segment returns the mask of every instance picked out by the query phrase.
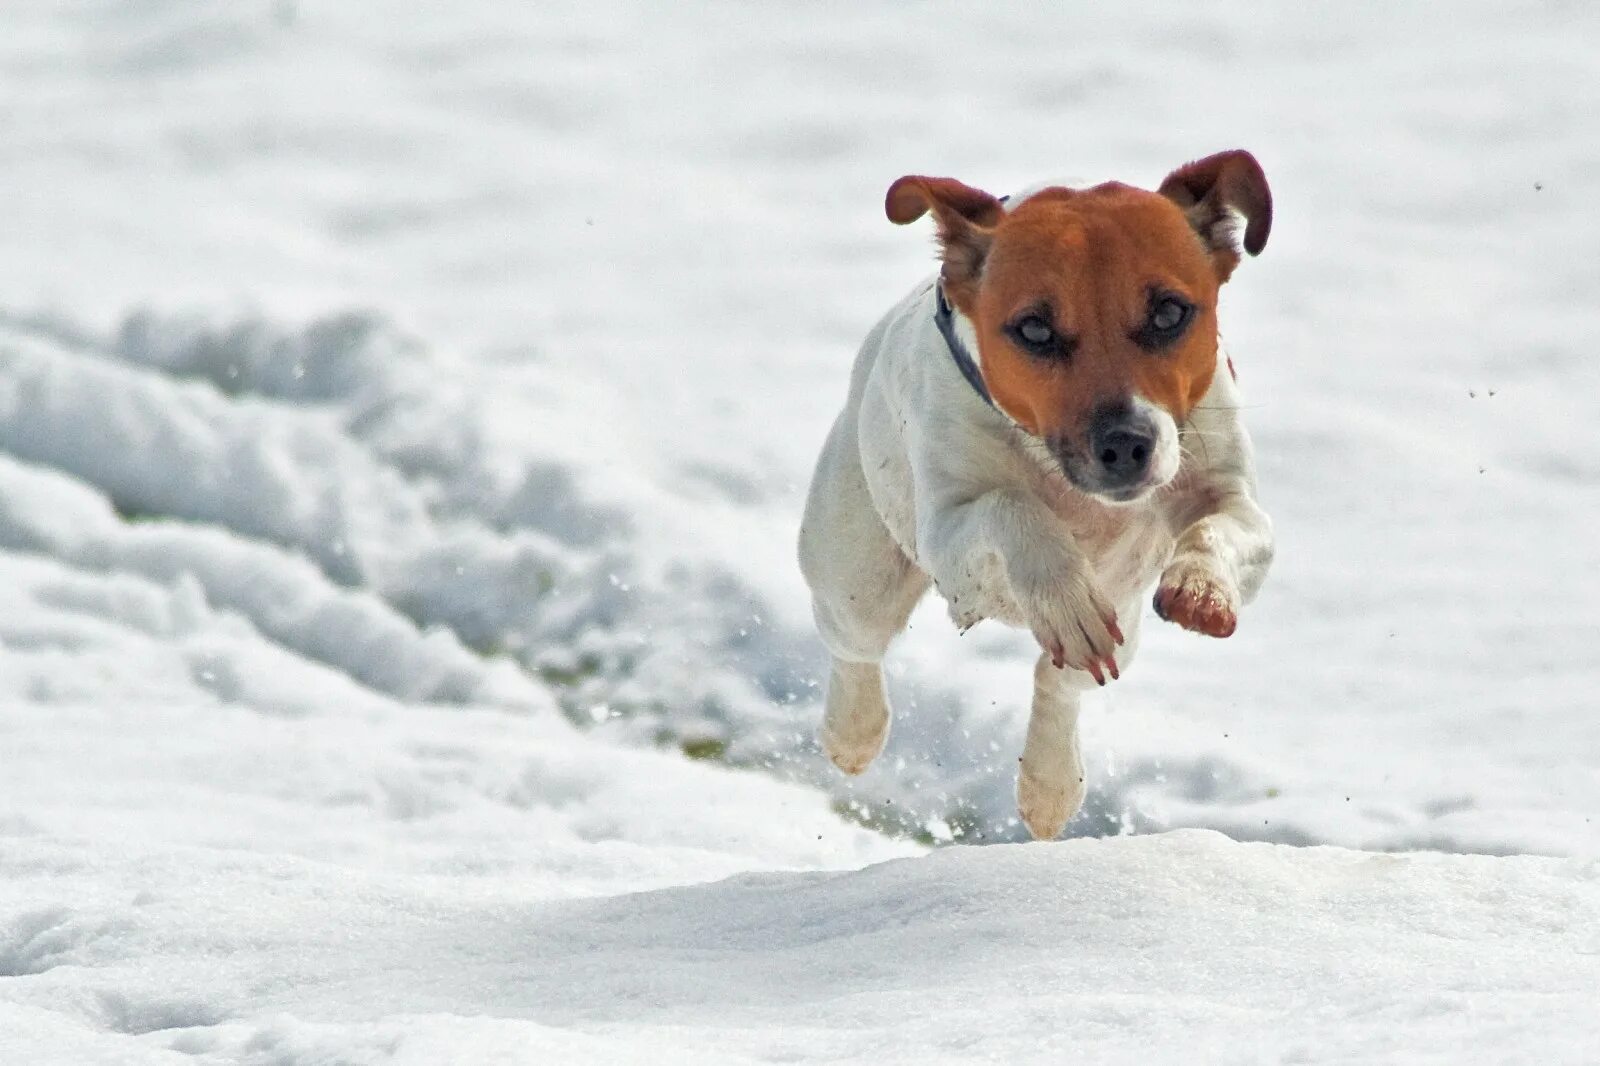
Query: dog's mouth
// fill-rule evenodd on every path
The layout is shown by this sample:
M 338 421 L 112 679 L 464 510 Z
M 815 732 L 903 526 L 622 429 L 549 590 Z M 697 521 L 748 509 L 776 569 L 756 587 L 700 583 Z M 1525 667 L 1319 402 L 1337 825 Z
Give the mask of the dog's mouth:
M 1152 494 L 1164 485 L 1152 482 L 1138 487 L 1123 489 L 1113 489 L 1105 490 L 1095 493 L 1100 499 L 1115 504 L 1130 504 L 1139 502 Z
M 1109 479 L 1096 469 L 1097 465 L 1076 450 L 1065 450 L 1052 443 L 1051 451 L 1067 481 L 1078 491 L 1109 503 L 1123 505 L 1139 502 L 1168 483 L 1171 479 L 1154 476 L 1154 471 L 1144 477 L 1130 483 L 1120 479 Z

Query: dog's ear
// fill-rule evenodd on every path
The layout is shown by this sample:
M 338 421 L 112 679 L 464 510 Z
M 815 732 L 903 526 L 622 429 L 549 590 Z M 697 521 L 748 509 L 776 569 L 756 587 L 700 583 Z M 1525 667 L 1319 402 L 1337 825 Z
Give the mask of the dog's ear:
M 1254 257 L 1264 249 L 1272 224 L 1272 197 L 1264 172 L 1254 157 L 1245 150 L 1231 150 L 1213 155 L 1178 168 L 1166 177 L 1157 191 L 1182 208 L 1190 223 L 1210 251 L 1220 280 L 1226 281 L 1240 261 L 1241 244 L 1237 231 L 1236 213 L 1246 220 L 1241 249 Z
M 944 281 L 951 300 L 961 306 L 970 306 L 971 287 L 977 281 L 996 226 L 1004 216 L 1004 207 L 995 196 L 952 179 L 909 175 L 900 178 L 891 185 L 886 195 L 885 208 L 888 219 L 899 225 L 910 224 L 931 210 L 935 216 L 942 253 Z

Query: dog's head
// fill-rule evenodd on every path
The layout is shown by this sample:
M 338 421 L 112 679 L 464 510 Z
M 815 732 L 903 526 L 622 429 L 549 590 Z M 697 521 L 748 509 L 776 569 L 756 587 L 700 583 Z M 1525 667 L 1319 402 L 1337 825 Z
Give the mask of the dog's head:
M 1178 429 L 1211 385 L 1218 358 L 1216 297 L 1245 252 L 1258 255 L 1266 243 L 1271 223 L 1271 196 L 1264 174 L 1249 152 L 1235 150 L 1190 163 L 1167 176 L 1156 193 L 1112 182 L 1082 190 L 1054 187 L 1032 194 L 1008 212 L 996 197 L 950 178 L 903 176 L 889 188 L 885 207 L 890 221 L 905 225 L 932 211 L 939 229 L 946 296 L 975 326 L 981 372 L 996 405 L 1029 433 L 1046 442 L 1075 487 L 1113 502 L 1131 502 L 1174 478 L 1179 466 Z M 1235 215 L 1246 221 L 1241 240 Z

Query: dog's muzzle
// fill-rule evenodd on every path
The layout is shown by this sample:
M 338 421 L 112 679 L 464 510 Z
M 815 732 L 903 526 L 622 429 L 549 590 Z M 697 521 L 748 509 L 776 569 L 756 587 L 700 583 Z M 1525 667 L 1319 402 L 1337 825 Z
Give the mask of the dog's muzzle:
M 1079 490 L 1118 503 L 1131 502 L 1171 480 L 1176 472 L 1176 427 L 1169 416 L 1146 402 L 1108 404 L 1095 412 L 1081 444 L 1069 447 L 1066 441 L 1053 442 L 1052 448 L 1069 481 Z

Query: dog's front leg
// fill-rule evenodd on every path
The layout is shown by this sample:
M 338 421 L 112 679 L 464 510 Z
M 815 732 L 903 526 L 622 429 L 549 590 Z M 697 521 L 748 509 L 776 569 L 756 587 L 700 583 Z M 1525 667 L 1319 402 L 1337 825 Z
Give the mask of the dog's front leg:
M 1086 791 L 1086 777 L 1078 737 L 1079 699 L 1086 676 L 1056 669 L 1049 652 L 1041 654 L 1035 666 L 1033 700 L 1023 754 L 1018 764 L 1017 803 L 1019 814 L 1035 839 L 1048 840 L 1057 837 L 1067 822 L 1081 807 Z
M 1056 668 L 1070 667 L 1087 672 L 1099 684 L 1119 675 L 1114 653 L 1122 640 L 1116 613 L 1098 588 L 1084 556 L 1058 518 L 1035 497 L 1024 490 L 995 489 L 953 505 L 930 504 L 919 516 L 918 554 L 949 604 L 951 616 L 962 628 L 986 616 L 1019 613 Z
M 1216 637 L 1227 637 L 1235 631 L 1240 606 L 1251 601 L 1261 586 L 1274 554 L 1271 521 L 1250 496 L 1248 485 L 1242 482 L 1207 494 L 1211 502 L 1178 535 L 1171 561 L 1162 574 L 1153 602 L 1157 615 L 1193 631 Z
M 1050 840 L 1058 836 L 1068 821 L 1081 809 L 1086 793 L 1086 775 L 1079 743 L 1078 726 L 1081 692 L 1090 684 L 1087 675 L 1055 668 L 1048 654 L 1042 654 L 1035 665 L 1033 699 L 1024 748 L 1019 763 L 1016 792 L 1019 815 L 1035 839 Z M 1126 640 L 1119 652 L 1125 666 L 1131 660 L 1140 637 L 1138 612 L 1129 612 Z

